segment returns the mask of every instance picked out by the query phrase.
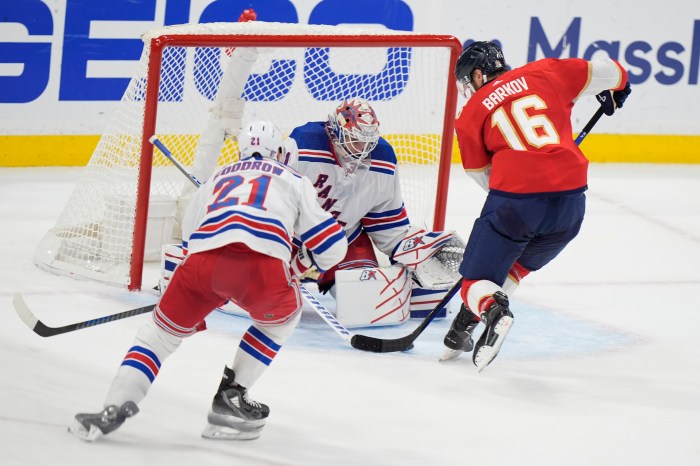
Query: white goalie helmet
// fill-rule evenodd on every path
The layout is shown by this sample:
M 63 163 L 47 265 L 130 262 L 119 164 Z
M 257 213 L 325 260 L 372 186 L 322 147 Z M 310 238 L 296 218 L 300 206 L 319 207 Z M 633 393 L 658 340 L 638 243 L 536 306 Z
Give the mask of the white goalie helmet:
M 279 160 L 281 156 L 285 153 L 284 142 L 281 132 L 273 122 L 265 120 L 253 121 L 245 125 L 238 139 L 241 160 L 247 159 L 257 154 L 263 157 Z
M 329 116 L 326 130 L 331 140 L 342 151 L 338 155 L 348 174 L 354 173 L 359 166 L 366 165 L 365 161 L 378 144 L 380 136 L 379 129 L 379 122 L 371 105 L 366 100 L 359 98 L 343 100 Z

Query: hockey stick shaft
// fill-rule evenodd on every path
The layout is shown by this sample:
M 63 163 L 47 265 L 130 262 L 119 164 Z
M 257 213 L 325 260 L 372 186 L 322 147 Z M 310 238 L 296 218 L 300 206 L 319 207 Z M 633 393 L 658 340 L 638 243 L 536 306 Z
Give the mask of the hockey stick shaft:
M 48 337 L 66 333 L 122 319 L 150 312 L 155 308 L 155 304 L 133 309 L 119 313 L 58 327 L 52 327 L 48 326 L 38 319 L 27 305 L 22 295 L 18 293 L 13 297 L 13 304 L 17 313 L 24 323 L 37 334 L 43 337 Z
M 461 284 L 461 279 L 452 286 L 443 298 L 418 326 L 411 334 L 394 339 L 384 339 L 363 335 L 357 334 L 352 337 L 351 343 L 354 348 L 365 351 L 381 353 L 403 351 L 410 349 L 413 343 L 418 337 L 433 320 L 441 310 L 445 307 L 460 288 Z
M 188 172 L 179 162 L 168 148 L 153 134 L 149 140 L 152 144 L 158 148 L 180 172 L 186 176 L 196 187 L 200 187 L 201 183 L 196 177 Z
M 350 343 L 353 336 L 320 302 L 309 292 L 302 283 L 299 287 L 305 300 L 324 321 L 342 338 L 347 342 Z
M 604 113 L 603 108 L 599 107 L 598 109 L 592 117 L 580 132 L 575 140 L 575 145 L 580 145 L 581 143 L 589 133 Z

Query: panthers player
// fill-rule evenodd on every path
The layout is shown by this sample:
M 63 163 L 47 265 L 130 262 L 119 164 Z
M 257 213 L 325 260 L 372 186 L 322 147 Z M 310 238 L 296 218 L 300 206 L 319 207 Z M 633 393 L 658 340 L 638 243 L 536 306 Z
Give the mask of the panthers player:
M 214 397 L 203 437 L 219 439 L 253 439 L 259 436 L 269 414 L 269 407 L 248 397 L 248 391 L 272 361 L 299 321 L 302 300 L 296 276 L 303 274 L 309 261 L 306 256 L 298 257 L 290 264 L 294 233 L 303 241 L 303 251 L 311 251 L 318 269 L 330 269 L 343 258 L 347 251 L 347 241 L 339 224 L 316 203 L 316 192 L 309 180 L 279 161 L 284 155 L 284 144 L 279 130 L 270 121 L 258 121 L 247 125 L 239 139 L 241 154 L 240 161 L 225 166 L 212 175 L 197 191 L 185 215 L 183 229 L 187 252 L 185 260 L 176 269 L 150 320 L 140 328 L 117 373 L 104 403 L 104 410 L 95 414 L 78 414 L 69 430 L 81 438 L 91 441 L 116 429 L 128 418 L 137 413 L 139 404 L 147 394 L 165 359 L 177 349 L 183 339 L 205 328 L 204 317 L 229 299 L 250 313 L 252 324 L 242 337 L 231 368 L 225 367 L 221 383 Z
M 625 69 L 616 61 L 604 56 L 590 61 L 579 59 L 542 59 L 512 70 L 507 67 L 501 48 L 491 42 L 474 42 L 463 50 L 456 64 L 455 73 L 460 90 L 468 100 L 455 124 L 464 170 L 489 192 L 484 207 L 471 232 L 460 269 L 463 280 L 461 294 L 464 302 L 444 340 L 445 351 L 441 359 L 448 360 L 474 348 L 473 362 L 481 372 L 496 356 L 514 321 L 507 294 L 524 276 L 543 267 L 558 255 L 578 233 L 584 217 L 588 162 L 572 137 L 571 111 L 578 97 L 597 94 L 604 111 L 609 115 L 622 105 L 631 91 Z M 471 335 L 481 320 L 487 327 L 474 346 Z
M 390 144 L 380 136 L 380 122 L 372 106 L 362 98 L 351 98 L 341 102 L 325 121 L 309 122 L 294 129 L 289 138 L 298 148 L 297 170 L 310 179 L 317 193 L 317 201 L 322 208 L 332 214 L 343 227 L 349 243 L 348 253 L 341 263 L 318 276 L 319 291 L 325 292 L 334 289 L 336 271 L 379 267 L 374 247 L 396 262 L 413 268 L 436 253 L 453 235 L 449 232 L 431 232 L 412 227 L 401 194 L 396 154 Z M 343 313 L 339 302 L 338 314 Z M 365 324 L 371 324 L 371 317 Z

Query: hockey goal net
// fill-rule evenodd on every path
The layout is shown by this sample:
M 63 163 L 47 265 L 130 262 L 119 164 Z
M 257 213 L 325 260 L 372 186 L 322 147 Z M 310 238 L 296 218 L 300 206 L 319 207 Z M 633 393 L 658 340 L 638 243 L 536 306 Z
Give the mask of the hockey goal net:
M 177 239 L 178 202 L 191 188 L 188 181 L 148 140 L 155 134 L 185 167 L 202 181 L 207 178 L 216 166 L 237 160 L 236 130 L 244 120 L 267 119 L 276 123 L 285 135 L 307 121 L 322 121 L 345 98 L 361 97 L 371 102 L 379 119 L 381 135 L 391 143 L 398 157 L 403 196 L 411 223 L 437 229 L 443 228 L 451 154 L 456 95 L 452 70 L 462 46 L 455 37 L 350 27 L 253 22 L 192 24 L 160 28 L 143 35 L 145 47 L 136 73 L 58 220 L 37 247 L 34 262 L 49 271 L 102 281 L 135 290 L 141 287 L 144 260 L 159 260 L 160 244 Z

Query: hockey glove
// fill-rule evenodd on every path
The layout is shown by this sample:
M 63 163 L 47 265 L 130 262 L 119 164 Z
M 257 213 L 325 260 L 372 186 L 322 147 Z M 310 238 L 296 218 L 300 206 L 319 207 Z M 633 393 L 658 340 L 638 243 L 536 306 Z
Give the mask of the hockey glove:
M 626 100 L 627 96 L 631 93 L 631 87 L 628 81 L 623 89 L 614 91 L 608 90 L 602 92 L 596 95 L 596 98 L 599 102 L 605 114 L 609 116 L 613 114 L 617 108 L 621 108 Z
M 309 251 L 305 247 L 301 247 L 296 255 L 291 262 L 290 267 L 293 275 L 299 278 L 300 281 L 307 279 L 313 280 L 317 280 L 320 274 L 313 262 Z
M 442 246 L 452 238 L 453 232 L 430 232 L 423 229 L 412 227 L 406 235 L 404 239 L 397 244 L 392 255 L 391 259 L 413 269 L 419 264 L 428 259 L 438 252 Z

